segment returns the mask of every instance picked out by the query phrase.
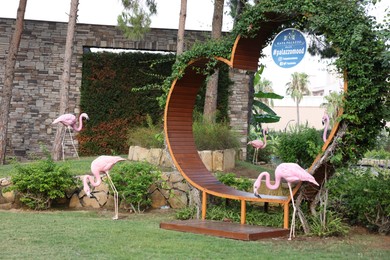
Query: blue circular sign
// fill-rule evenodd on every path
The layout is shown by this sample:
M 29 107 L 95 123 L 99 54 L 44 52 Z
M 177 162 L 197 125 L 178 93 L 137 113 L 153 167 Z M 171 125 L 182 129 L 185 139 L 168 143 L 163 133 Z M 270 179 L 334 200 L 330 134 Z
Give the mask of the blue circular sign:
M 291 29 L 286 29 L 280 32 L 275 38 L 272 44 L 272 57 L 275 63 L 279 66 L 283 68 L 290 68 L 296 66 L 303 58 L 306 52 L 306 41 L 304 35 L 299 30 L 290 28 Z

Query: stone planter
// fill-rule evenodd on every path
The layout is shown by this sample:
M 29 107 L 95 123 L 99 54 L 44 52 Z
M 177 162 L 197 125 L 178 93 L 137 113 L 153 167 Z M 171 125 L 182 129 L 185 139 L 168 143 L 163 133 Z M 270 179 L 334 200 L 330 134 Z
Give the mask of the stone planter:
M 208 170 L 213 172 L 218 171 L 224 171 L 232 169 L 235 167 L 236 151 L 233 149 L 224 149 L 226 150 L 206 151 L 200 151 L 198 152 L 201 159 Z M 173 163 L 168 152 L 163 149 L 159 149 L 155 148 L 149 149 L 137 146 L 132 146 L 129 148 L 128 159 L 134 161 L 145 161 L 152 164 L 161 166 L 166 167 L 173 167 Z

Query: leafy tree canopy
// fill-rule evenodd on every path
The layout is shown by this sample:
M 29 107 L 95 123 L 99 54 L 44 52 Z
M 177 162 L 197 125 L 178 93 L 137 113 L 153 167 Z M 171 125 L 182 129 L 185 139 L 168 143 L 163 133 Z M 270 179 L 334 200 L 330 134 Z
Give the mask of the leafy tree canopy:
M 326 57 L 335 57 L 334 64 L 340 73 L 344 73 L 346 79 L 348 83 L 348 91 L 345 96 L 344 113 L 340 119 L 348 126 L 345 134 L 341 142 L 336 149 L 334 158 L 338 158 L 337 163 L 353 162 L 361 158 L 367 149 L 372 149 L 375 145 L 375 138 L 385 126 L 386 120 L 390 120 L 389 113 L 389 75 L 390 67 L 389 38 L 390 24 L 387 20 L 382 24 L 378 24 L 374 17 L 368 16 L 365 8 L 370 4 L 375 4 L 377 0 L 365 0 L 361 1 L 349 0 L 342 1 L 336 0 L 320 0 L 316 1 L 308 0 L 262 0 L 260 3 L 245 9 L 229 35 L 218 41 L 209 41 L 203 44 L 197 44 L 190 50 L 179 57 L 174 65 L 171 77 L 167 78 L 164 85 L 166 91 L 169 89 L 173 80 L 181 77 L 183 72 L 189 61 L 202 57 L 211 59 L 210 65 L 211 69 L 217 62 L 213 57 L 217 56 L 229 59 L 234 40 L 239 35 L 243 37 L 253 37 L 262 31 L 261 24 L 268 19 L 267 14 L 272 13 L 277 15 L 277 20 L 284 21 L 281 27 L 274 29 L 274 34 L 268 39 L 269 43 L 279 31 L 285 28 L 296 28 L 316 38 L 319 44 L 311 49 Z M 165 97 L 159 101 L 165 102 Z

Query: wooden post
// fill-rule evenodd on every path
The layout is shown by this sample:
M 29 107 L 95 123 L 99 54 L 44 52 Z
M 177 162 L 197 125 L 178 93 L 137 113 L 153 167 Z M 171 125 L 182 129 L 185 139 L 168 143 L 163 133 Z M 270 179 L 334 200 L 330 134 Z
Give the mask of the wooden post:
M 285 202 L 284 205 L 284 227 L 285 229 L 289 229 L 289 202 Z
M 246 222 L 246 202 L 245 200 L 241 200 L 241 224 L 245 224 Z
M 207 201 L 207 193 L 204 191 L 203 190 L 202 197 L 202 220 L 205 220 L 206 219 L 206 215 Z

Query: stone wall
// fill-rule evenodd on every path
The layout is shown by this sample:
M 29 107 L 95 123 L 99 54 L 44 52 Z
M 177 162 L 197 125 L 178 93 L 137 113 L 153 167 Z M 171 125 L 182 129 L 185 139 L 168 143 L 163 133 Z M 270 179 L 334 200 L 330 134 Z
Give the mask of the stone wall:
M 149 192 L 152 201 L 151 208 L 157 208 L 168 207 L 176 209 L 184 208 L 189 205 L 190 201 L 189 195 L 191 194 L 193 188 L 186 182 L 179 172 L 163 172 L 162 177 L 163 183 L 158 185 L 154 184 L 150 187 Z M 81 186 L 75 189 L 67 192 L 65 198 L 56 200 L 53 203 L 53 207 L 59 207 L 73 209 L 114 209 L 114 200 L 112 195 L 109 190 L 108 184 L 103 181 L 99 186 L 92 189 L 92 193 L 95 197 L 88 197 Z M 0 178 L 0 209 L 4 209 L 21 208 L 22 206 L 16 193 L 12 191 L 5 191 L 5 188 L 9 186 L 11 183 L 9 178 Z M 122 202 L 120 205 L 120 210 L 131 210 L 131 206 Z M 102 180 L 106 180 L 104 176 Z
M 31 158 L 42 155 L 41 145 L 51 148 L 57 126 L 51 124 L 58 115 L 59 107 L 59 94 L 67 29 L 67 23 L 59 22 L 25 20 L 24 29 L 22 36 L 15 69 L 14 85 L 10 110 L 7 138 L 7 155 L 23 158 Z M 105 48 L 118 48 L 138 50 L 163 51 L 176 52 L 177 30 L 152 28 L 145 36 L 143 40 L 133 41 L 126 39 L 116 26 L 100 25 L 77 24 L 74 43 L 70 80 L 68 113 L 79 114 L 80 89 L 82 78 L 82 65 L 81 58 L 83 53 L 92 47 Z M 243 150 L 245 153 L 248 122 L 247 108 L 248 92 L 248 77 L 244 71 L 232 70 L 231 75 L 234 82 L 233 93 L 229 101 L 231 110 L 229 116 L 233 126 L 242 137 Z M 14 29 L 15 19 L 0 18 L 0 60 L 6 60 L 10 40 Z M 187 30 L 185 36 L 187 47 L 196 41 L 204 41 L 211 32 Z M 0 92 L 3 86 L 5 67 L 5 62 L 0 62 Z M 66 157 L 75 156 L 68 143 L 66 153 Z
M 212 172 L 219 171 L 224 171 L 232 169 L 235 167 L 236 153 L 235 149 L 224 149 L 226 150 L 206 151 L 197 151 L 202 161 L 208 170 Z M 152 164 L 160 166 L 173 168 L 174 165 L 170 156 L 167 150 L 155 148 L 149 149 L 138 146 L 132 146 L 129 148 L 128 159 L 132 161 L 145 161 Z

